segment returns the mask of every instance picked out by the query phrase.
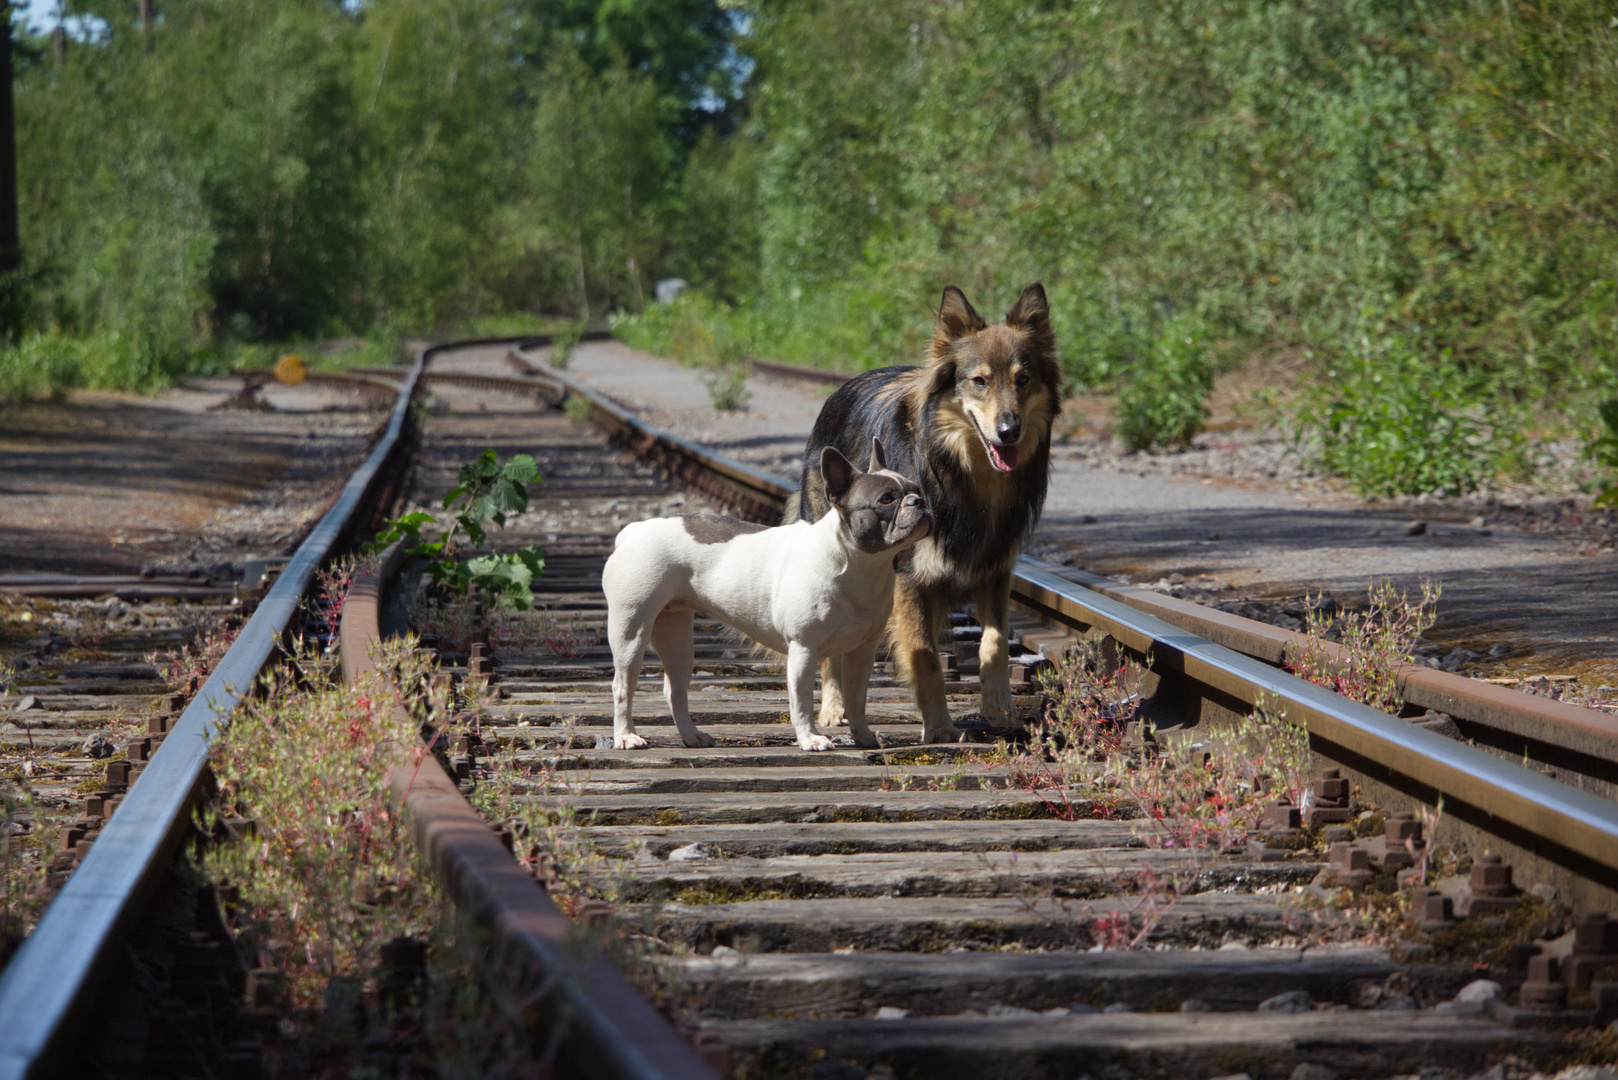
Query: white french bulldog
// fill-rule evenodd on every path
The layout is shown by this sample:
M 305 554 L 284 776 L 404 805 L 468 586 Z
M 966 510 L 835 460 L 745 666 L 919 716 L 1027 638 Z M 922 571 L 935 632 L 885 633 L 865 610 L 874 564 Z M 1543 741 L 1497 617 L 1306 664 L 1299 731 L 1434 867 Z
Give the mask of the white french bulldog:
M 820 461 L 827 494 L 836 511 L 813 523 L 802 521 L 771 528 L 717 515 L 686 515 L 635 522 L 620 530 L 602 576 L 608 606 L 608 636 L 614 659 L 614 747 L 622 749 L 644 748 L 646 740 L 635 732 L 631 707 L 648 641 L 665 666 L 664 692 L 685 746 L 712 747 L 715 740 L 692 724 L 686 698 L 693 665 L 693 612 L 702 611 L 786 658 L 790 713 L 800 748 L 829 751 L 832 741 L 814 730 L 813 689 L 820 659 L 843 658 L 844 713 L 858 746 L 872 748 L 879 744 L 865 721 L 865 697 L 876 649 L 885 631 L 893 603 L 896 554 L 929 534 L 933 520 L 917 484 L 886 469 L 881 443 L 874 440 L 869 470 L 863 473 L 834 447 L 825 447 Z

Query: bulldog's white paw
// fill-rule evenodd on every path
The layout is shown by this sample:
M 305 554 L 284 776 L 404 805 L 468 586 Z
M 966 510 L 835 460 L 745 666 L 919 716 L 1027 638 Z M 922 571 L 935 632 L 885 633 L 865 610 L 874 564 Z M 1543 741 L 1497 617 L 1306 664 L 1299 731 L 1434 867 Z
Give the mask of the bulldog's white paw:
M 801 749 L 812 752 L 834 750 L 834 743 L 825 736 L 817 734 L 809 737 L 807 741 L 801 740 L 799 744 Z
M 940 729 L 924 730 L 922 740 L 924 744 L 954 743 L 959 741 L 960 733 L 951 726 Z
M 694 733 L 694 738 L 688 738 L 682 737 L 682 740 L 687 747 L 700 748 L 710 748 L 716 746 L 716 740 L 708 733 L 699 730 Z
M 615 737 L 614 744 L 615 749 L 641 749 L 649 745 L 646 739 L 635 733 L 631 733 Z
M 847 726 L 848 722 L 846 717 L 840 711 L 835 713 L 830 713 L 822 712 L 819 716 L 817 722 L 820 727 L 838 727 Z
M 863 749 L 878 749 L 882 746 L 878 735 L 873 731 L 868 730 L 862 733 L 854 732 L 853 737 L 856 746 Z

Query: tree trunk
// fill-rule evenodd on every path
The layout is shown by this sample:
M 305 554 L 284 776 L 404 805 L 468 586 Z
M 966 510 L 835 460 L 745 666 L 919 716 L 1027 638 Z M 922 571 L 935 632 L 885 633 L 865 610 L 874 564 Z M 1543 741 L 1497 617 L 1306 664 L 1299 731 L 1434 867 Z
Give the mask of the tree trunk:
M 631 280 L 636 312 L 644 313 L 645 309 L 644 296 L 635 253 L 634 209 L 633 205 L 632 184 L 626 184 L 624 190 L 626 248 L 627 252 L 626 266 Z
M 16 271 L 21 265 L 20 237 L 18 222 L 18 200 L 15 125 L 13 90 L 12 37 L 9 4 L 3 10 L 5 18 L 4 39 L 0 44 L 0 272 Z
M 576 128 L 569 122 L 568 129 L 568 143 L 569 212 L 573 234 L 576 264 L 576 284 L 578 292 L 579 316 L 581 322 L 587 323 L 590 318 L 581 217 L 581 210 L 578 183 L 579 160 Z

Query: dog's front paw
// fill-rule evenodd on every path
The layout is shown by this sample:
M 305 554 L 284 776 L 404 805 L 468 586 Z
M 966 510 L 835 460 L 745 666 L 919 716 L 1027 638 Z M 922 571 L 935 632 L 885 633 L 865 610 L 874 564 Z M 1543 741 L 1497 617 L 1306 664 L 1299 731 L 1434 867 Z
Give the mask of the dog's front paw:
M 614 749 L 641 749 L 649 745 L 646 739 L 635 733 L 628 733 L 614 738 Z
M 827 751 L 834 749 L 833 741 L 825 736 L 817 734 L 811 736 L 806 740 L 800 739 L 799 744 L 801 749 L 812 752 Z
M 874 731 L 867 730 L 863 732 L 854 732 L 853 737 L 856 747 L 863 749 L 880 749 L 882 744 L 880 738 Z
M 951 726 L 923 731 L 922 741 L 925 744 L 953 743 L 959 741 L 960 733 Z
M 833 712 L 820 712 L 817 722 L 820 727 L 838 727 L 847 726 L 848 722 L 846 717 L 840 710 Z
M 698 748 L 713 748 L 716 744 L 714 737 L 703 731 L 698 730 L 693 733 L 693 737 L 686 737 L 682 736 L 682 740 L 687 747 Z

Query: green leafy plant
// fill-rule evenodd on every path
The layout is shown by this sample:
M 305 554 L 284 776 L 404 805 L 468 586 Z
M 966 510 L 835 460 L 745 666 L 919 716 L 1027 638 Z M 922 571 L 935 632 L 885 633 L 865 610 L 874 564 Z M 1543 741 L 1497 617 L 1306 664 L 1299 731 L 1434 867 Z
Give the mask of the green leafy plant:
M 538 545 L 527 545 L 509 553 L 486 553 L 463 559 L 456 554 L 456 533 L 463 534 L 474 548 L 487 543 L 486 526 L 491 522 L 503 529 L 508 515 L 527 509 L 527 484 L 539 481 L 537 464 L 529 454 L 515 455 L 502 466 L 491 448 L 459 468 L 458 485 L 443 496 L 442 509 L 457 508 L 446 531 L 436 540 L 422 538 L 422 527 L 440 523 L 433 515 L 418 510 L 389 522 L 369 546 L 377 551 L 401 539 L 410 541 L 405 553 L 427 560 L 425 569 L 440 589 L 463 595 L 473 588 L 488 590 L 502 604 L 524 611 L 533 605 L 531 582 L 543 572 L 544 552 Z
M 575 349 L 582 338 L 584 327 L 578 322 L 557 329 L 551 336 L 551 347 L 548 359 L 549 366 L 557 370 L 566 370 Z
M 594 412 L 594 407 L 590 399 L 582 395 L 569 395 L 563 405 L 563 412 L 570 419 L 579 423 L 590 423 Z
M 1326 470 L 1343 477 L 1361 494 L 1387 496 L 1433 493 L 1461 494 L 1474 490 L 1492 474 L 1495 428 L 1490 422 L 1489 398 L 1447 350 L 1433 352 L 1396 330 L 1377 339 L 1363 337 L 1354 357 L 1329 370 L 1316 391 L 1317 403 L 1304 418 L 1320 433 L 1319 462 Z
M 1613 481 L 1598 494 L 1594 503 L 1598 506 L 1618 506 L 1618 397 L 1601 403 L 1598 412 L 1606 430 L 1604 435 L 1590 443 L 1589 450 L 1597 462 L 1607 471 Z
M 1173 317 L 1121 380 L 1114 406 L 1118 435 L 1130 451 L 1143 451 L 1155 446 L 1187 445 L 1200 429 L 1208 414 L 1207 398 L 1212 387 L 1213 371 L 1206 343 L 1206 329 L 1201 320 L 1191 314 Z
M 710 366 L 703 378 L 713 408 L 718 411 L 746 411 L 750 401 L 750 393 L 747 388 L 747 381 L 751 371 L 751 364 L 744 358 L 722 360 Z

